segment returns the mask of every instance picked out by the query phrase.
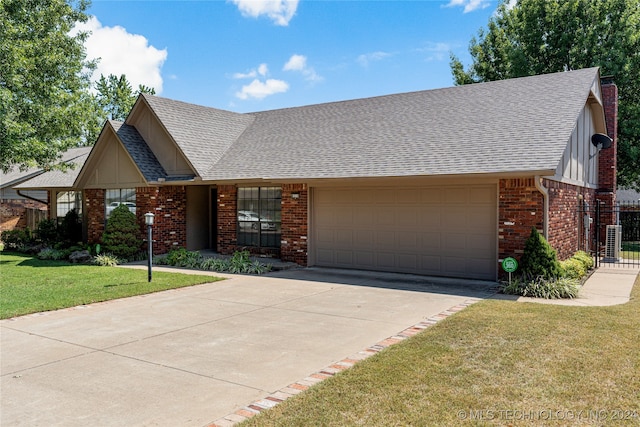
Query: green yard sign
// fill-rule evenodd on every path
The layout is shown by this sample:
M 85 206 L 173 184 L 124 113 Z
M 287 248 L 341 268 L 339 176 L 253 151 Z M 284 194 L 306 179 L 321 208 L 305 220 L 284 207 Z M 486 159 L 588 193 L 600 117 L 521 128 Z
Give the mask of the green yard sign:
M 518 266 L 518 264 L 517 260 L 511 257 L 508 257 L 503 260 L 502 265 L 504 271 L 510 273 L 511 273 L 517 270 Z

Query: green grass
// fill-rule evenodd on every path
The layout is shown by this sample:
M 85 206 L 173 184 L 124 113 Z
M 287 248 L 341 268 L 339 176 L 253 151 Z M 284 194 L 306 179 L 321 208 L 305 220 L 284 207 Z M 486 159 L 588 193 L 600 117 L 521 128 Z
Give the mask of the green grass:
M 222 280 L 216 277 L 162 272 L 154 271 L 151 284 L 147 280 L 147 270 L 138 270 L 114 267 L 105 267 L 85 265 L 74 265 L 60 261 L 45 261 L 22 255 L 10 253 L 0 253 L 0 318 L 7 318 L 37 312 L 46 311 L 160 291 Z
M 637 277 L 630 303 L 609 307 L 575 307 L 493 300 L 479 302 L 417 335 L 374 356 L 247 421 L 243 426 L 418 426 L 495 425 L 640 425 L 640 369 L 640 277 Z M 626 420 L 611 420 L 617 416 Z
M 640 260 L 640 243 L 632 242 L 624 242 L 622 245 L 622 250 L 621 254 L 622 258 Z

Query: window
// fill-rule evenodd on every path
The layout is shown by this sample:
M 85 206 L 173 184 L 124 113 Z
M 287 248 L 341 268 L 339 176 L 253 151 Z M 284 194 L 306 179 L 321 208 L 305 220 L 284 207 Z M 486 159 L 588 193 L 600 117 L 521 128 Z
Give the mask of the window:
M 238 245 L 243 246 L 270 247 L 279 247 L 281 238 L 281 187 L 250 187 L 250 188 L 238 188 Z
M 136 214 L 136 195 L 135 188 L 130 189 L 110 189 L 106 190 L 105 197 L 105 219 L 108 219 L 112 211 L 117 207 L 122 204 L 126 205 L 132 213 Z
M 73 209 L 75 209 L 79 216 L 82 217 L 82 193 L 77 191 L 66 191 L 62 192 L 56 192 L 56 216 L 59 220 L 65 217 L 65 215 Z

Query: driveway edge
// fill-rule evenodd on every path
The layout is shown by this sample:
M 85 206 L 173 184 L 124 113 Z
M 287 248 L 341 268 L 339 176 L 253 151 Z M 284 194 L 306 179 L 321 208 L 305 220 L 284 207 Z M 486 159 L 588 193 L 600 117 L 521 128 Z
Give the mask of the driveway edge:
M 215 421 L 206 427 L 230 427 L 242 422 L 258 414 L 263 411 L 274 407 L 291 397 L 296 395 L 344 370 L 352 367 L 357 363 L 370 357 L 389 347 L 398 343 L 436 324 L 446 318 L 482 300 L 478 298 L 471 298 L 465 301 L 426 319 L 396 334 L 374 344 L 359 352 L 326 367 L 259 400 L 253 402 L 230 414 Z

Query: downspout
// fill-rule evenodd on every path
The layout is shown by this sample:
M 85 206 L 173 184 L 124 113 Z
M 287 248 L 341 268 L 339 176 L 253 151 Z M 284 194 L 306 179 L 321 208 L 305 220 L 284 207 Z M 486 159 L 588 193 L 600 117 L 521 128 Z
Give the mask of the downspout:
M 22 193 L 21 192 L 20 190 L 16 190 L 16 193 L 20 196 L 25 198 L 28 199 L 48 205 L 48 203 L 47 201 L 43 201 L 33 197 L 27 195 Z
M 543 217 L 543 233 L 544 237 L 548 240 L 548 233 L 549 201 L 549 196 L 548 189 L 542 185 L 542 179 L 538 174 L 534 178 L 535 185 L 538 190 L 543 196 L 543 210 L 544 208 Z

